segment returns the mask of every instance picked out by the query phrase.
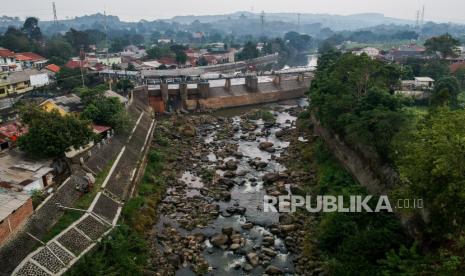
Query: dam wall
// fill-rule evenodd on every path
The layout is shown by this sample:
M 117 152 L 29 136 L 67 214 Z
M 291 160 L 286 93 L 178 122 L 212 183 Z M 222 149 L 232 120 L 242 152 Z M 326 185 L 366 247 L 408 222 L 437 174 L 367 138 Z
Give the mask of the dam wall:
M 172 84 L 161 83 L 160 85 L 152 86 L 145 86 L 147 90 L 149 104 L 156 113 L 183 111 L 188 111 L 192 112 L 258 104 L 303 97 L 310 87 L 311 77 L 301 74 L 297 76 L 284 78 L 280 76 L 270 77 L 262 78 L 264 77 L 251 76 L 241 79 L 225 79 L 208 82 Z

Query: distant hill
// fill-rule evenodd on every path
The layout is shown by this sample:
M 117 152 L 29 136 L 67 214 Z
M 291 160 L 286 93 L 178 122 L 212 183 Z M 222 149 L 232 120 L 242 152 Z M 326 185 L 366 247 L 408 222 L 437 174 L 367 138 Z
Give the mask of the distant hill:
M 261 13 L 253 13 L 245 11 L 233 12 L 235 13 L 216 15 L 203 15 L 175 16 L 170 19 L 149 21 L 142 19 L 138 22 L 128 22 L 122 21 L 116 16 L 99 14 L 87 15 L 65 20 L 59 20 L 57 26 L 51 21 L 40 21 L 39 25 L 43 33 L 48 35 L 58 32 L 64 33 L 71 28 L 79 30 L 94 29 L 104 32 L 106 23 L 110 36 L 125 36 L 135 34 L 150 36 L 154 31 L 165 32 L 172 34 L 182 31 L 187 33 L 200 31 L 209 34 L 222 33 L 237 36 L 260 36 L 264 35 L 272 37 L 281 36 L 287 32 L 294 31 L 308 34 L 318 39 L 324 39 L 336 32 L 363 30 L 373 30 L 376 34 L 378 30 L 388 30 L 393 33 L 397 31 L 419 31 L 414 28 L 415 21 L 387 17 L 378 13 L 365 13 L 349 15 L 314 14 L 306 13 L 300 15 L 300 25 L 298 25 L 298 15 L 294 13 L 265 13 L 265 25 L 261 25 Z M 423 27 L 421 33 L 428 36 L 440 34 L 447 32 L 461 37 L 465 32 L 465 26 L 460 24 L 427 22 Z M 2 33 L 10 26 L 21 27 L 24 21 L 16 17 L 1 16 L 0 21 L 0 33 Z
M 415 23 L 413 21 L 386 17 L 382 14 L 376 13 L 364 13 L 345 16 L 341 15 L 319 14 L 314 14 L 302 13 L 300 17 L 301 24 L 311 24 L 320 23 L 323 27 L 327 27 L 337 31 L 342 30 L 352 30 L 385 24 L 397 24 L 402 25 Z M 197 20 L 202 23 L 212 23 L 218 21 L 239 19 L 243 18 L 254 19 L 260 19 L 261 14 L 243 11 L 222 15 L 216 15 L 196 16 L 192 15 L 188 16 L 176 16 L 169 20 L 170 21 L 184 24 L 188 24 Z M 265 13 L 265 21 L 279 21 L 296 24 L 297 20 L 297 13 Z

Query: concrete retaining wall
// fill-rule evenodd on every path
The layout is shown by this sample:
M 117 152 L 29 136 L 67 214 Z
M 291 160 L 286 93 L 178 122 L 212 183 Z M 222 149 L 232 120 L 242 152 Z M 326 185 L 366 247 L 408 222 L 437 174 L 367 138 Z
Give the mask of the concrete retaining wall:
M 194 110 L 198 108 L 203 109 L 218 109 L 232 107 L 251 105 L 263 103 L 275 102 L 277 101 L 296 98 L 303 97 L 305 93 L 306 89 L 294 89 L 296 90 L 285 91 L 263 92 L 254 93 L 250 93 L 245 95 L 224 97 L 218 97 L 205 99 L 193 100 L 188 100 L 187 105 L 189 110 Z

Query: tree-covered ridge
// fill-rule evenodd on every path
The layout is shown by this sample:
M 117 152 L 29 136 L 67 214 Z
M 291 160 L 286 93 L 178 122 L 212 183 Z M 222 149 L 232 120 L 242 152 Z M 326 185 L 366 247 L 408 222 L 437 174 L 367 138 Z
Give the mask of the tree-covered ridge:
M 398 84 L 401 73 L 398 67 L 394 65 L 390 65 L 371 59 L 366 55 L 358 56 L 347 54 L 342 55 L 331 52 L 323 56 L 310 90 L 310 97 L 315 114 L 321 123 L 354 144 L 361 144 L 375 148 L 384 158 L 388 156 L 390 141 L 402 126 L 405 119 L 402 110 L 405 101 L 392 93 L 394 89 Z
M 386 275 L 398 274 L 405 275 L 456 275 L 465 268 L 463 237 L 464 214 L 465 174 L 465 111 L 461 103 L 460 96 L 464 88 L 460 81 L 462 72 L 458 72 L 454 76 L 447 72 L 442 73 L 431 93 L 430 99 L 424 107 L 395 95 L 393 91 L 402 75 L 402 71 L 397 66 L 372 60 L 365 56 L 355 56 L 330 50 L 321 57 L 318 70 L 310 90 L 311 110 L 324 126 L 335 133 L 363 156 L 373 156 L 373 151 L 383 158 L 382 161 L 398 171 L 400 178 L 400 183 L 389 192 L 392 198 L 420 198 L 424 200 L 425 209 L 411 210 L 409 216 L 416 217 L 417 231 L 413 237 L 418 242 L 412 243 L 408 240 L 390 245 L 377 242 L 387 254 L 369 262 L 365 258 L 359 259 L 351 257 L 347 252 L 356 252 L 360 246 L 349 242 L 353 237 L 345 237 L 335 245 L 325 248 L 325 243 L 320 243 L 320 248 L 328 258 L 334 258 L 327 262 L 334 272 L 352 275 L 357 271 L 362 274 L 374 272 Z M 325 237 L 333 232 L 344 233 L 357 231 L 363 224 L 338 213 L 338 220 L 323 215 L 319 234 L 323 241 L 333 241 Z M 383 233 L 392 237 L 388 225 L 383 223 L 371 226 L 370 233 L 379 233 L 375 235 L 365 234 L 357 243 L 374 244 L 373 238 Z M 437 69 L 433 64 L 440 64 L 442 60 L 433 60 L 419 65 L 421 71 L 426 68 Z M 376 247 L 365 248 L 364 254 L 376 256 Z M 325 185 L 329 191 L 338 183 L 337 179 Z M 420 113 L 414 111 L 420 108 L 424 111 Z M 341 249 L 333 251 L 334 246 Z

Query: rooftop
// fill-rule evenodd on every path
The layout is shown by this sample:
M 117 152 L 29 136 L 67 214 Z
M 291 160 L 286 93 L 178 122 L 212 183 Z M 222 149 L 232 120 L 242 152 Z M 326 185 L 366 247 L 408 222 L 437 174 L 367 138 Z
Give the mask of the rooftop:
M 9 50 L 4 48 L 0 48 L 0 57 L 13 57 L 16 55 L 11 51 Z
M 124 104 L 125 103 L 129 100 L 125 97 L 111 90 L 106 90 L 104 96 L 110 98 L 108 97 L 113 97 L 118 98 L 120 102 Z
M 43 104 L 48 101 L 53 103 L 67 112 L 81 112 L 84 107 L 81 101 L 81 98 L 75 94 L 69 94 L 61 96 L 60 96 L 46 100 Z
M 53 64 L 48 64 L 50 65 L 45 66 L 45 68 L 55 73 L 59 72 L 61 68 L 57 65 Z
M 26 58 L 26 60 L 29 60 L 34 62 L 39 61 L 45 61 L 46 59 L 46 58 L 41 56 L 41 55 L 31 52 L 24 52 L 20 53 L 16 53 L 16 57 L 19 61 L 18 56 L 21 56 L 21 58 Z
M 25 186 L 40 178 L 53 170 L 50 166 L 51 162 L 50 160 L 44 160 L 40 161 L 27 158 L 24 153 L 15 148 L 6 152 L 0 154 L 0 186 L 8 189 L 15 188 L 20 191 Z
M 423 82 L 434 82 L 434 79 L 433 79 L 429 77 L 415 77 L 415 80 Z
M 27 201 L 30 197 L 28 194 L 20 192 L 15 192 L 7 190 L 0 188 L 0 221 L 2 221 L 12 213 L 26 203 Z

